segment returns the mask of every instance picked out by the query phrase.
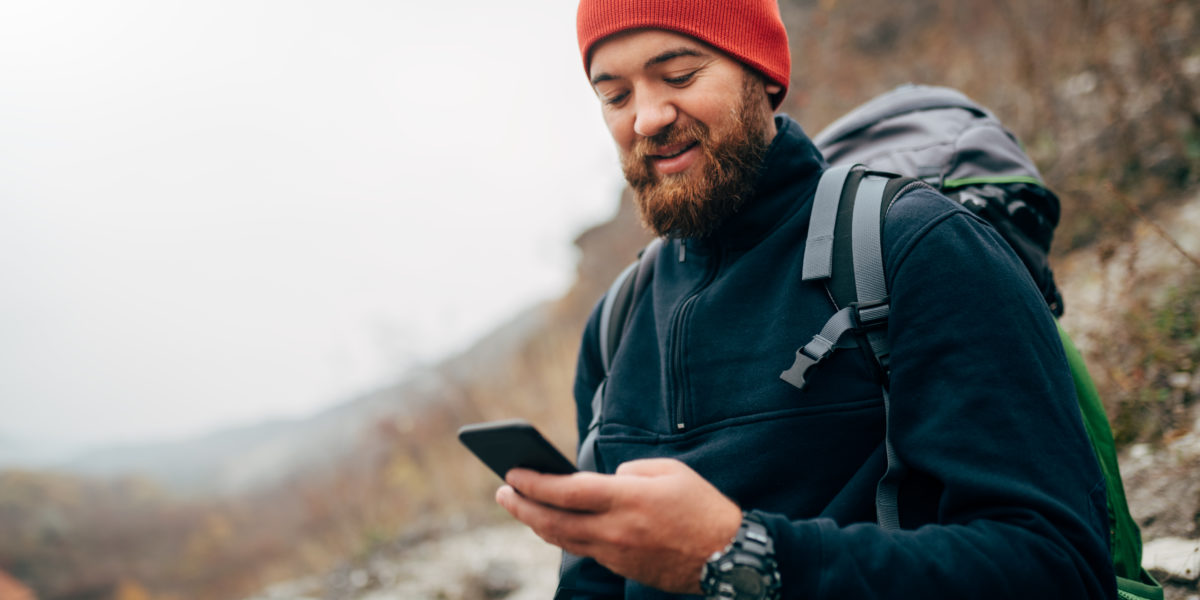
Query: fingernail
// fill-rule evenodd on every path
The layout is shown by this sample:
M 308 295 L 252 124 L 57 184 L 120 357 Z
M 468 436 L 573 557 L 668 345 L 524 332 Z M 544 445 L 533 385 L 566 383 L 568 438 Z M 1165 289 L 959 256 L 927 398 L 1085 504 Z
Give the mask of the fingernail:
M 505 481 L 510 485 L 512 485 L 515 479 L 522 477 L 522 473 L 526 470 L 519 468 L 513 468 L 506 472 L 505 477 Z

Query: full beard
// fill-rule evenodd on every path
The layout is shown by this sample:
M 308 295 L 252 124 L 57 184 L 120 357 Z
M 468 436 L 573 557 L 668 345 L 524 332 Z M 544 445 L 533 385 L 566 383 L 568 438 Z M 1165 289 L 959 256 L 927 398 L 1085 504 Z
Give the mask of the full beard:
M 706 238 L 741 208 L 751 196 L 768 147 L 767 124 L 771 116 L 755 109 L 757 96 L 763 93 L 760 82 L 748 75 L 739 105 L 735 106 L 724 130 L 715 132 L 706 124 L 693 120 L 674 124 L 654 136 L 637 140 L 632 149 L 622 160 L 624 174 L 633 191 L 644 224 L 660 236 L 680 238 Z M 655 149 L 697 141 L 701 154 L 697 163 L 680 174 L 661 175 L 655 170 L 651 154 Z

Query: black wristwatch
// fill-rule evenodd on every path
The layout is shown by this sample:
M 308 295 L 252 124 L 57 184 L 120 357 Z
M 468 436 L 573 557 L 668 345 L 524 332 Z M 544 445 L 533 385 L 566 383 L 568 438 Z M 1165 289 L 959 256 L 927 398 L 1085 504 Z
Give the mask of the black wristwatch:
M 725 549 L 713 554 L 701 570 L 701 588 L 708 600 L 776 600 L 780 598 L 781 580 L 774 554 L 773 540 L 763 523 L 752 514 L 746 513 L 735 537 Z

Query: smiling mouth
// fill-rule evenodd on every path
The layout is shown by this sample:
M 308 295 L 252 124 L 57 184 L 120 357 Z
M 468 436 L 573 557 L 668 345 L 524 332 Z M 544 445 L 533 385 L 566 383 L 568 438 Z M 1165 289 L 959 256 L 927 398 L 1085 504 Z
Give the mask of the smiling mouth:
M 658 160 L 670 159 L 678 156 L 697 146 L 699 142 L 692 142 L 692 143 L 680 146 L 672 151 L 667 153 L 651 155 L 651 158 Z

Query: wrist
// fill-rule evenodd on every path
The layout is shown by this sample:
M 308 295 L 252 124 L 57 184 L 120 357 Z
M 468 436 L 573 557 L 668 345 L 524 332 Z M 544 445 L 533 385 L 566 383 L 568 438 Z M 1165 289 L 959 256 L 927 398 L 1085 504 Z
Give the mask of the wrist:
M 728 546 L 712 555 L 701 570 L 700 587 L 706 598 L 724 600 L 776 600 L 780 599 L 781 580 L 774 554 L 774 543 L 769 531 L 758 517 L 750 513 L 744 513 L 738 529 Z
M 700 585 L 705 564 L 716 553 L 722 552 L 727 549 L 737 535 L 743 519 L 743 510 L 731 501 L 727 501 L 727 505 L 713 511 L 702 530 L 697 530 L 691 539 L 698 541 L 688 549 L 691 567 L 684 588 L 676 591 L 694 595 L 703 595 Z

